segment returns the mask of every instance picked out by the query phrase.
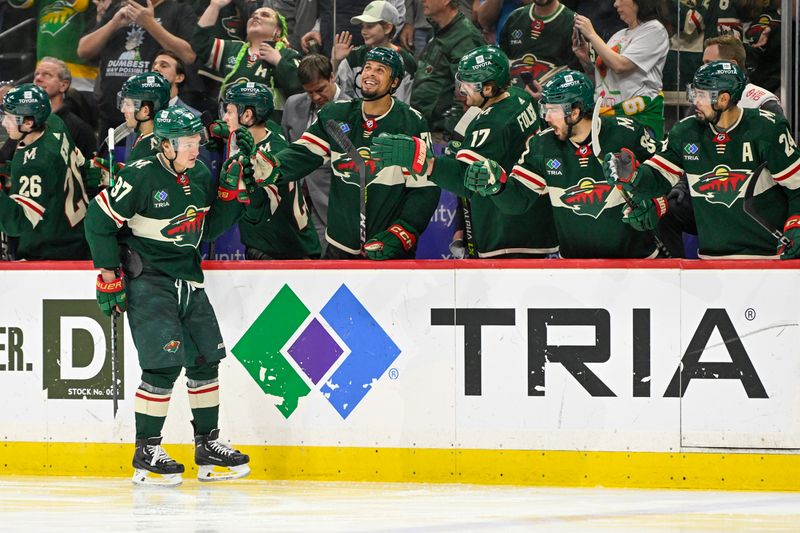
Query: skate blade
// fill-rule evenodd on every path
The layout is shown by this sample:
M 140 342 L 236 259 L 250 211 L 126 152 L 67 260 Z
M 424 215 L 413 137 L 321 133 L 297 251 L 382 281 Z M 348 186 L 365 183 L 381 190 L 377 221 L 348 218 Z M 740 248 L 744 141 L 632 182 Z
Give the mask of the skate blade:
M 133 483 L 137 485 L 158 486 L 179 486 L 182 482 L 182 476 L 180 473 L 176 474 L 162 474 L 154 473 L 144 469 L 136 469 L 132 478 Z
M 206 482 L 230 480 L 242 478 L 246 476 L 250 473 L 250 468 L 248 464 L 228 467 L 209 465 L 204 465 L 198 466 L 198 480 L 202 482 Z

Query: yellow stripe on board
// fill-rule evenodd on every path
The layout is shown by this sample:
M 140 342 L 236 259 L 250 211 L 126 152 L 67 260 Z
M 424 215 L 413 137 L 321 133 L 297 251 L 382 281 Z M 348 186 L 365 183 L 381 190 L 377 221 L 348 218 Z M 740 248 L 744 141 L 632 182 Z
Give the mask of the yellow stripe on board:
M 700 489 L 739 490 L 800 491 L 800 455 L 758 454 L 543 451 L 517 450 L 470 450 L 330 447 L 270 447 L 240 446 L 240 450 L 251 455 L 251 477 L 255 479 L 495 484 L 536 486 Z M 81 443 L 1 442 L 0 447 L 0 475 L 128 476 L 132 474 L 131 461 L 134 449 L 132 444 Z M 187 466 L 187 479 L 195 474 L 192 446 L 171 444 L 164 447 L 174 458 Z

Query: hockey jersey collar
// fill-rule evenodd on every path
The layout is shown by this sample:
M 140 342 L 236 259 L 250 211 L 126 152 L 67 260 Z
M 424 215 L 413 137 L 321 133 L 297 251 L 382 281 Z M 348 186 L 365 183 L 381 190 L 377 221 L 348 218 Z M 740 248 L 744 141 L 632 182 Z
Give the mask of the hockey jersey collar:
M 722 131 L 717 130 L 713 124 L 709 124 L 709 126 L 715 136 L 721 133 L 725 133 L 729 134 L 739 125 L 742 120 L 744 116 L 744 112 L 742 108 L 738 108 L 740 113 L 738 118 L 732 126 L 726 130 Z

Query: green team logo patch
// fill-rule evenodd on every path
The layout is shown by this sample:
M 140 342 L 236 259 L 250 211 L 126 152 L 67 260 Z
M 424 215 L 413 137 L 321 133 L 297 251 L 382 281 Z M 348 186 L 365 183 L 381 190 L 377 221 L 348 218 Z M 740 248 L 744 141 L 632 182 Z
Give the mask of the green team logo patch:
M 612 186 L 604 182 L 599 182 L 589 178 L 584 178 L 577 184 L 566 189 L 562 195 L 561 200 L 565 206 L 573 210 L 576 214 L 590 216 L 597 219 L 606 206 L 607 199 L 613 190 Z
M 206 214 L 206 210 L 199 210 L 194 206 L 189 206 L 183 213 L 175 217 L 161 230 L 161 234 L 170 240 L 177 246 L 186 246 L 197 247 L 201 239 Z
M 715 204 L 721 204 L 730 208 L 738 198 L 749 176 L 749 171 L 742 169 L 732 169 L 724 165 L 719 165 L 712 171 L 702 176 L 692 185 L 692 189 L 701 197 L 710 203 Z

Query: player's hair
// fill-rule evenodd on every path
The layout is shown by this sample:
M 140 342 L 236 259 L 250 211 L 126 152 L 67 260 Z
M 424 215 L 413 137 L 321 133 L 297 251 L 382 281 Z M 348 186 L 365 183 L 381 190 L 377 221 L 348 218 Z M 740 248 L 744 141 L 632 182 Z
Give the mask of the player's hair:
M 60 81 L 68 81 L 71 86 L 72 77 L 68 67 L 65 62 L 60 59 L 50 56 L 45 56 L 38 62 L 40 63 L 45 62 L 55 64 L 59 68 L 58 72 L 58 76 Z
M 309 84 L 321 79 L 330 80 L 333 74 L 333 69 L 332 64 L 329 58 L 320 54 L 311 54 L 304 57 L 300 62 L 298 66 L 298 77 L 301 85 Z
M 741 69 L 745 69 L 746 55 L 745 49 L 741 41 L 731 34 L 724 34 L 719 36 L 713 37 L 705 40 L 704 45 L 704 49 L 715 44 L 718 47 L 720 59 L 735 61 Z
M 176 61 L 176 74 L 184 76 L 184 81 L 186 80 L 186 67 L 185 63 L 174 51 L 165 49 L 160 49 L 153 57 L 154 61 L 159 55 L 164 55 L 170 57 Z M 180 87 L 184 82 L 176 84 Z

